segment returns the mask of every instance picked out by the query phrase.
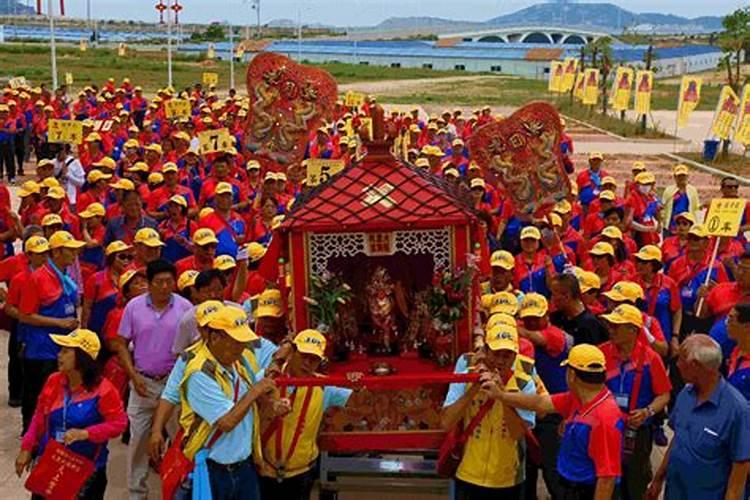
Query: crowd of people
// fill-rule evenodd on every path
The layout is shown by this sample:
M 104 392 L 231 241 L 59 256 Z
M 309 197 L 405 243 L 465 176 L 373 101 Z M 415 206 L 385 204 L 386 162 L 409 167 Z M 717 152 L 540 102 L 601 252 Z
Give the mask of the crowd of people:
M 244 147 L 249 99 L 231 91 L 226 99 L 198 84 L 181 92 L 166 87 L 150 98 L 129 81 L 88 86 L 71 102 L 64 86 L 51 94 L 43 88 L 4 89 L 0 105 L 0 280 L 9 331 L 8 405 L 21 408 L 23 438 L 15 469 L 21 476 L 54 440 L 94 462 L 95 471 L 80 491 L 79 498 L 103 498 L 107 483 L 107 442 L 126 433 L 129 498 L 147 498 L 149 470 L 168 460 L 195 464 L 192 473 L 163 486 L 177 499 L 208 490 L 215 498 L 309 498 L 316 478 L 317 438 L 326 408 L 346 405 L 353 389 L 331 386 L 277 387 L 276 375 L 316 376 L 326 353 L 327 337 L 317 330 L 291 331 L 282 293 L 259 272 L 274 232 L 295 201 L 307 194 L 305 160 L 274 172 Z M 664 488 L 670 499 L 745 499 L 750 453 L 750 249 L 743 233 L 750 229 L 750 205 L 746 208 L 738 237 L 720 239 L 716 260 L 710 259 L 715 241 L 701 222 L 704 210 L 684 164 L 673 167 L 673 182 L 658 195 L 655 176 L 643 162 L 634 163 L 627 183 L 608 175 L 605 155 L 591 152 L 586 165 L 573 164 L 573 140 L 564 133 L 561 153 L 574 190 L 544 220 L 518 214 L 504 190 L 472 160 L 465 143 L 477 128 L 497 118 L 488 106 L 466 115 L 460 108 L 427 118 L 417 109 L 386 114 L 395 154 L 412 167 L 467 187 L 481 228 L 481 260 L 486 262 L 476 349 L 459 357 L 455 372 L 479 372 L 479 383 L 450 384 L 440 422 L 448 431 L 463 423 L 465 446 L 454 477 L 453 495 L 458 499 L 536 498 L 539 470 L 552 499 L 658 498 Z M 360 133 L 376 102 L 371 96 L 356 110 L 337 103 L 331 123 L 311 132 L 304 159 L 342 159 L 347 167 L 367 153 Z M 82 120 L 84 141 L 79 145 L 49 143 L 46 124 L 51 118 Z M 202 155 L 197 132 L 227 127 L 235 145 Z M 191 116 L 167 118 L 166 103 L 177 97 L 191 102 Z M 721 179 L 721 198 L 738 198 L 739 181 L 731 176 Z M 662 465 L 651 469 L 652 446 L 668 447 Z M 10 185 L 16 184 L 20 205 L 11 204 Z M 36 171 L 19 178 L 32 157 Z M 362 374 L 349 374 L 353 386 Z

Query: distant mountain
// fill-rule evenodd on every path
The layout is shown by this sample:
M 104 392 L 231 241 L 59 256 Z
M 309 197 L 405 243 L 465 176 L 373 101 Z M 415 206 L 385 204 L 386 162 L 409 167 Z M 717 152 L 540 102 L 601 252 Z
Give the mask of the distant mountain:
M 273 19 L 263 25 L 271 28 L 277 28 L 286 29 L 297 28 L 297 21 L 289 19 Z M 326 29 L 333 28 L 333 26 L 316 23 L 311 23 L 313 24 L 303 22 L 303 27 L 307 28 L 318 29 Z
M 14 0 L 0 0 L 0 16 L 13 15 L 32 15 L 36 14 L 36 10 L 32 7 L 26 5 L 20 1 Z
M 478 26 L 482 26 L 486 23 L 479 22 L 463 21 L 459 21 L 442 18 L 432 17 L 427 16 L 425 17 L 393 17 L 387 19 L 375 26 L 375 28 L 385 30 L 395 30 L 412 29 L 416 27 L 423 28 L 438 28 L 436 29 L 450 28 L 459 25 L 463 27 L 473 25 Z

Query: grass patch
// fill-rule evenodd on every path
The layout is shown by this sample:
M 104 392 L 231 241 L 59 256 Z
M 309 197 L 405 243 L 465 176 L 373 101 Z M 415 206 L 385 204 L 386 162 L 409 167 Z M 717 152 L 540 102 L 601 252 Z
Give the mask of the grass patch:
M 378 96 L 382 101 L 398 103 L 449 104 L 467 106 L 493 105 L 498 106 L 514 106 L 521 105 L 531 100 L 547 98 L 546 89 L 548 84 L 543 81 L 503 77 L 488 77 L 474 80 L 457 82 L 437 82 L 426 85 L 424 90 L 403 92 L 385 93 Z M 462 71 L 463 76 L 468 75 Z
M 435 78 L 459 76 L 467 76 L 466 71 L 451 71 L 435 70 L 419 68 L 395 68 L 379 66 L 352 64 L 336 62 L 331 63 L 313 64 L 313 65 L 331 73 L 339 84 L 344 84 L 358 82 L 390 80 L 424 79 L 429 78 Z
M 737 175 L 750 176 L 750 156 L 744 156 L 732 153 L 724 156 L 720 151 L 714 161 L 708 162 L 703 159 L 702 153 L 692 152 L 690 153 L 679 153 L 680 156 L 690 160 L 706 164 Z

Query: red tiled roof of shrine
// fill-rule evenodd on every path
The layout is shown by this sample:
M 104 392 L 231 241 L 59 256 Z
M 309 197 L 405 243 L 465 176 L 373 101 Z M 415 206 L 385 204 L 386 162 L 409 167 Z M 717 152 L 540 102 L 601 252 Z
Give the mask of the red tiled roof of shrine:
M 297 201 L 281 226 L 281 230 L 331 232 L 361 230 L 390 230 L 467 224 L 475 219 L 468 188 L 459 188 L 427 172 L 392 158 L 367 159 L 344 170 L 325 185 L 320 186 L 303 198 Z

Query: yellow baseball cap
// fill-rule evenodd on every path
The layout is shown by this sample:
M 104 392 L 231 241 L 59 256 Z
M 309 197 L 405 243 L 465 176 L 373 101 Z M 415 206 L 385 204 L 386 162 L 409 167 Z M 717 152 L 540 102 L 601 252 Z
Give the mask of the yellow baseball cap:
M 459 173 L 457 169 L 451 167 L 451 168 L 446 169 L 442 174 L 446 177 L 450 176 L 455 177 L 459 177 Z
M 248 160 L 246 164 L 246 168 L 247 170 L 251 170 L 255 169 L 256 170 L 260 170 L 261 168 L 260 162 L 256 160 Z
M 249 325 L 246 313 L 241 308 L 230 306 L 224 306 L 218 313 L 211 315 L 208 319 L 207 326 L 212 329 L 217 330 L 221 330 L 238 342 L 245 343 L 259 339 Z
M 601 287 L 601 280 L 597 274 L 591 271 L 582 271 L 577 277 L 579 284 L 579 288 L 581 289 L 581 293 L 585 293 L 591 290 L 599 290 Z
M 546 315 L 548 310 L 548 303 L 545 297 L 540 294 L 534 292 L 525 294 L 519 313 L 520 318 L 531 317 L 542 317 Z
M 596 346 L 589 344 L 580 344 L 575 346 L 569 351 L 567 359 L 562 362 L 560 366 L 569 366 L 577 370 L 592 373 L 600 373 L 606 371 L 606 360 L 602 351 Z
M 127 168 L 128 173 L 129 172 L 149 172 L 150 168 L 149 167 L 145 162 L 140 161 L 135 163 L 131 166 Z
M 281 293 L 279 289 L 265 289 L 258 297 L 258 305 L 256 311 L 256 317 L 281 317 L 283 313 Z
M 153 172 L 148 175 L 147 180 L 148 184 L 159 184 L 163 182 L 164 180 L 163 175 L 159 172 Z
M 702 224 L 693 224 L 687 234 L 697 236 L 701 238 L 707 238 L 709 235 L 704 225 Z
M 261 259 L 265 255 L 266 251 L 266 247 L 256 242 L 252 242 L 247 245 L 248 254 L 249 262 L 256 262 Z
M 85 242 L 75 239 L 69 232 L 65 231 L 57 231 L 53 233 L 49 239 L 49 245 L 50 249 L 67 248 L 74 249 L 78 249 L 85 246 Z
M 415 166 L 421 168 L 430 168 L 430 164 L 428 159 L 424 158 L 418 158 L 415 162 Z
M 49 166 L 54 166 L 54 162 L 53 162 L 49 159 L 46 158 L 39 160 L 36 166 L 36 170 L 37 169 Z M 57 181 L 58 180 L 53 177 L 48 177 L 44 180 L 49 179 Z
M 56 186 L 48 188 L 46 195 L 46 197 L 54 199 L 63 199 L 67 196 L 62 188 L 62 187 Z
M 500 267 L 506 270 L 512 270 L 515 266 L 515 261 L 513 256 L 510 252 L 503 250 L 498 250 L 493 252 L 490 259 L 490 263 L 491 267 Z
M 28 196 L 32 194 L 39 194 L 41 189 L 39 184 L 33 180 L 29 180 L 24 182 L 19 189 L 17 193 L 19 197 L 23 198 Z
M 649 172 L 640 172 L 635 178 L 635 183 L 642 184 L 646 185 L 655 183 L 656 179 L 653 173 Z
M 143 244 L 150 247 L 155 247 L 164 246 L 164 244 L 161 240 L 158 232 L 152 228 L 140 228 L 136 233 L 133 242 Z
M 24 253 L 43 253 L 48 252 L 50 248 L 47 239 L 41 236 L 30 236 L 24 244 Z
M 601 184 L 604 185 L 613 184 L 611 185 L 617 186 L 618 184 L 615 178 L 611 176 L 606 176 L 601 180 Z
M 491 314 L 485 326 L 486 331 L 489 331 L 498 326 L 504 325 L 509 326 L 515 327 L 517 324 L 515 317 L 511 315 L 502 313 Z
M 487 332 L 485 339 L 486 344 L 492 351 L 505 350 L 509 350 L 515 353 L 518 353 L 518 335 L 516 327 L 508 325 L 500 325 Z
M 63 221 L 61 217 L 57 214 L 48 214 L 43 217 L 41 223 L 42 227 L 45 227 L 53 225 L 63 225 Z
M 106 211 L 104 207 L 101 203 L 96 202 L 91 204 L 78 215 L 83 218 L 100 217 L 104 217 Z
M 675 219 L 682 218 L 688 221 L 692 224 L 696 224 L 696 220 L 694 216 L 691 212 L 682 212 L 680 213 L 675 215 Z
M 605 190 L 601 192 L 600 191 L 599 198 L 600 200 L 604 200 L 613 201 L 616 199 L 615 193 L 609 190 Z
M 558 202 L 557 202 L 553 209 L 553 211 L 563 215 L 570 213 L 572 210 L 572 205 L 566 200 L 562 200 Z
M 229 255 L 220 255 L 215 258 L 213 262 L 213 268 L 222 271 L 226 271 L 232 269 L 236 267 L 236 262 L 234 258 Z
M 482 296 L 481 301 L 483 308 L 488 311 L 490 315 L 500 313 L 515 315 L 518 310 L 518 299 L 513 293 L 507 292 L 499 292 L 494 294 L 490 294 Z
M 277 180 L 277 177 L 275 173 L 270 171 L 267 171 L 265 175 L 263 180 L 265 182 L 270 180 L 275 181 Z
M 101 167 L 105 168 L 109 170 L 115 170 L 116 166 L 117 166 L 115 160 L 109 157 L 105 157 L 100 160 L 94 163 L 93 164 L 94 167 Z
M 193 243 L 197 245 L 202 246 L 210 244 L 218 244 L 218 240 L 215 235 L 214 231 L 208 228 L 199 228 L 193 235 L 192 239 Z
M 683 164 L 679 164 L 674 167 L 673 171 L 673 175 L 675 176 L 682 175 L 687 175 L 689 174 L 689 170 L 687 166 Z
M 178 168 L 176 164 L 172 162 L 166 162 L 163 166 L 161 170 L 162 174 L 169 173 L 169 172 L 176 173 L 178 172 Z
M 91 142 L 100 141 L 102 140 L 101 135 L 95 132 L 91 132 L 93 133 L 89 133 L 85 139 L 85 142 Z
M 326 338 L 319 331 L 311 329 L 306 329 L 296 335 L 293 341 L 298 351 L 303 353 L 316 355 L 322 359 L 325 355 L 325 351 L 327 343 Z
M 107 256 L 120 252 L 131 249 L 132 247 L 124 242 L 120 240 L 115 240 L 108 244 L 105 249 L 105 256 Z
M 128 282 L 132 280 L 135 276 L 139 275 L 145 278 L 144 270 L 138 269 L 132 269 L 123 273 L 120 277 L 118 283 L 118 288 L 121 290 L 126 286 Z
M 608 238 L 614 239 L 623 240 L 623 235 L 620 229 L 614 226 L 606 226 L 602 231 L 601 235 Z
M 590 254 L 595 255 L 609 255 L 613 257 L 615 256 L 614 250 L 611 244 L 604 242 L 597 242 L 594 246 L 589 252 Z
M 99 338 L 95 332 L 85 329 L 76 329 L 66 335 L 54 334 L 50 334 L 50 338 L 57 344 L 64 347 L 79 348 L 94 359 L 96 359 L 101 348 L 101 344 Z
M 591 159 L 596 159 L 603 160 L 604 156 L 602 152 L 594 151 L 595 152 L 591 152 L 588 157 L 591 161 Z
M 198 326 L 205 327 L 213 317 L 222 311 L 226 307 L 223 302 L 215 300 L 208 300 L 197 305 L 195 309 L 195 316 Z M 180 278 L 181 279 L 187 273 L 183 273 Z
M 124 143 L 123 147 L 124 149 L 131 148 L 139 148 L 140 146 L 138 140 L 134 139 L 129 139 Z M 131 127 L 135 133 L 138 131 L 137 127 Z
M 646 166 L 644 162 L 642 161 L 634 161 L 631 167 L 631 172 L 641 171 L 645 171 L 646 170 Z
M 551 212 L 548 216 L 549 221 L 552 225 L 554 227 L 562 227 L 562 221 L 561 217 L 557 213 Z
M 187 270 L 180 274 L 177 281 L 177 287 L 179 291 L 183 291 L 185 288 L 189 287 L 194 286 L 196 279 L 199 274 L 199 272 L 195 270 Z
M 468 170 L 481 170 L 481 168 L 476 162 L 472 161 L 469 164 Z
M 480 178 L 474 178 L 476 179 L 472 179 L 470 183 L 470 187 L 471 189 L 478 188 L 484 189 L 486 186 L 486 184 L 484 180 Z
M 170 197 L 169 202 L 170 202 L 174 203 L 183 207 L 187 207 L 188 205 L 186 200 L 184 196 L 180 195 L 172 195 L 174 196 Z
M 523 228 L 520 234 L 520 239 L 527 239 L 527 238 L 531 239 L 540 240 L 541 238 L 541 234 L 538 228 L 534 226 L 528 226 Z
M 620 281 L 614 285 L 611 289 L 603 294 L 606 297 L 616 302 L 629 302 L 634 304 L 639 299 L 644 299 L 644 293 L 642 287 L 635 282 L 627 281 Z
M 120 178 L 114 183 L 109 185 L 114 189 L 118 189 L 128 191 L 134 191 L 135 187 L 134 183 L 128 179 Z
M 645 261 L 653 261 L 662 262 L 662 253 L 659 247 L 654 245 L 645 245 L 633 256 L 637 259 Z
M 643 325 L 643 315 L 641 311 L 633 305 L 627 304 L 619 304 L 611 313 L 602 315 L 603 318 L 612 323 L 617 324 L 630 324 L 641 328 Z
M 215 189 L 215 193 L 216 195 L 223 194 L 233 194 L 233 190 L 231 184 L 227 182 L 219 182 L 216 187 Z
M 199 217 L 197 218 L 201 219 L 213 213 L 214 209 L 211 207 L 203 207 L 199 212 Z
M 147 151 L 151 151 L 160 154 L 162 154 L 163 151 L 161 145 L 154 143 L 148 145 L 144 148 L 146 152 Z

